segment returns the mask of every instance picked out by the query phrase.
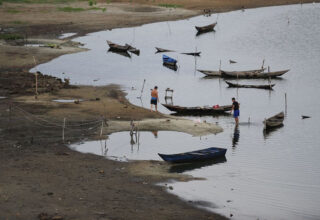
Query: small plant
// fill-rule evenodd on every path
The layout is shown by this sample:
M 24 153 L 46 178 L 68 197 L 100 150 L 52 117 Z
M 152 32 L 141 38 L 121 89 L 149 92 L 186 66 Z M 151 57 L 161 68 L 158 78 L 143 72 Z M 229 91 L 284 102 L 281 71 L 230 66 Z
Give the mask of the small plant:
M 89 0 L 88 4 L 89 2 L 89 6 L 93 6 L 93 0 Z
M 3 2 L 1 1 L 3 0 L 0 0 L 0 6 L 1 6 Z
M 106 0 L 106 3 L 109 4 L 111 3 L 111 0 Z
M 19 34 L 7 33 L 2 33 L 4 34 L 0 34 L 0 39 L 5 40 L 16 40 L 23 39 L 23 36 Z
M 21 12 L 15 9 L 10 8 L 5 11 L 8 13 L 14 14 L 17 13 Z
M 183 5 L 169 4 L 159 4 L 157 5 L 161 7 L 172 8 L 181 8 L 182 6 Z
M 102 12 L 105 12 L 106 10 L 106 8 L 104 8 L 103 7 Z
M 68 12 L 80 12 L 86 10 L 83 8 L 78 8 L 68 7 L 64 7 L 62 8 L 58 8 L 59 11 Z

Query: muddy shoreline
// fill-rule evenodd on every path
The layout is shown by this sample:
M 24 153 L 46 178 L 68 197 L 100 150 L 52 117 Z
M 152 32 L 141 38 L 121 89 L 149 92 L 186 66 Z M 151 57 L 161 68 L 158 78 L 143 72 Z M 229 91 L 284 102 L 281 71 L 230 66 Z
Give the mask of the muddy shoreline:
M 76 87 L 68 85 L 62 80 L 47 76 L 42 76 L 37 100 L 34 96 L 35 87 L 34 76 L 27 71 L 35 65 L 33 58 L 35 56 L 36 64 L 43 63 L 64 54 L 78 52 L 83 50 L 68 40 L 56 40 L 61 33 L 76 32 L 80 35 L 108 28 L 133 26 L 151 22 L 186 18 L 202 13 L 200 9 L 214 7 L 208 2 L 196 3 L 188 0 L 184 9 L 165 9 L 150 5 L 119 3 L 107 4 L 110 14 L 104 15 L 101 11 L 78 14 L 68 14 L 52 11 L 56 6 L 42 4 L 38 5 L 4 3 L 0 10 L 0 26 L 7 30 L 14 29 L 13 33 L 26 35 L 28 39 L 35 38 L 40 42 L 47 41 L 61 47 L 27 48 L 19 45 L 19 41 L 0 41 L 0 95 L 7 99 L 0 99 L 0 173 L 0 219 L 196 219 L 225 219 L 225 217 L 196 208 L 192 205 L 200 201 L 183 201 L 173 195 L 166 193 L 170 185 L 163 187 L 155 186 L 155 183 L 166 181 L 173 178 L 183 181 L 191 181 L 192 177 L 167 174 L 168 166 L 163 162 L 146 161 L 130 163 L 123 163 L 107 160 L 102 157 L 72 151 L 66 146 L 70 143 L 100 138 L 100 121 L 116 120 L 126 124 L 131 120 L 151 119 L 156 120 L 167 120 L 167 116 L 149 111 L 133 105 L 126 100 L 125 95 L 118 86 L 93 87 L 87 86 Z M 301 1 L 251 1 L 247 7 L 253 7 L 295 3 Z M 215 7 L 216 12 L 241 9 L 242 5 L 229 1 L 221 2 L 219 7 Z M 79 103 L 52 103 L 52 99 L 84 99 Z M 42 11 L 50 11 L 47 19 L 32 19 L 35 15 L 41 16 Z M 67 118 L 65 141 L 62 140 L 62 126 L 64 118 Z M 72 7 L 87 7 L 81 3 L 72 3 Z M 130 19 L 122 19 L 123 15 L 128 15 Z M 106 7 L 102 2 L 98 7 Z M 11 12 L 18 9 L 18 13 Z M 23 19 L 27 23 L 21 23 Z M 173 1 L 168 3 L 177 4 Z

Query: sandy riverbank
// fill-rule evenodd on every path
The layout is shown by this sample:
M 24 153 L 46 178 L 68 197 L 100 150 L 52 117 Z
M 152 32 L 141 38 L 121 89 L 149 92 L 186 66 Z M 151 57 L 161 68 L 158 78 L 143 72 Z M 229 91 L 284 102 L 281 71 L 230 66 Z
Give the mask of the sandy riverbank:
M 301 1 L 264 1 L 260 0 L 246 1 L 198 1 L 192 0 L 184 1 L 181 9 L 166 8 L 156 6 L 161 4 L 181 5 L 181 0 L 125 3 L 115 2 L 108 4 L 101 1 L 95 7 L 101 9 L 89 10 L 88 2 L 77 2 L 58 4 L 15 4 L 4 2 L 0 7 L 0 19 L 1 33 L 17 34 L 27 38 L 31 43 L 52 44 L 60 47 L 27 47 L 23 46 L 25 40 L 0 41 L 0 95 L 9 98 L 0 100 L 0 219 L 37 219 L 40 213 L 47 213 L 49 218 L 42 214 L 42 219 L 62 219 L 58 216 L 66 219 L 223 219 L 225 218 L 206 211 L 193 208 L 192 203 L 197 201 L 186 202 L 166 193 L 167 188 L 154 186 L 154 183 L 172 178 L 190 179 L 190 177 L 177 176 L 167 173 L 168 168 L 166 164 L 159 162 L 122 163 L 106 160 L 101 157 L 71 151 L 66 145 L 74 142 L 99 138 L 99 128 L 102 120 L 109 119 L 115 130 L 127 130 L 130 120 L 155 120 L 163 124 L 168 120 L 167 116 L 149 111 L 130 104 L 125 98 L 119 87 L 114 85 L 103 87 L 75 87 L 67 85 L 57 79 L 41 77 L 38 100 L 34 100 L 34 76 L 28 73 L 28 69 L 34 66 L 33 55 L 38 63 L 42 63 L 64 54 L 78 52 L 84 50 L 68 40 L 60 40 L 56 38 L 62 33 L 75 32 L 81 35 L 89 32 L 120 27 L 133 26 L 152 22 L 185 18 L 199 14 L 205 8 L 221 11 L 252 7 L 297 3 Z M 52 99 L 81 99 L 85 101 L 78 103 L 54 103 Z M 65 12 L 58 9 L 67 7 L 86 9 L 78 12 Z M 65 135 L 65 143 L 62 143 L 62 125 L 64 117 L 67 119 Z M 192 129 L 182 130 L 181 126 L 174 130 L 192 133 Z M 153 122 L 149 129 L 162 128 Z M 210 132 L 219 132 L 220 128 L 214 127 Z

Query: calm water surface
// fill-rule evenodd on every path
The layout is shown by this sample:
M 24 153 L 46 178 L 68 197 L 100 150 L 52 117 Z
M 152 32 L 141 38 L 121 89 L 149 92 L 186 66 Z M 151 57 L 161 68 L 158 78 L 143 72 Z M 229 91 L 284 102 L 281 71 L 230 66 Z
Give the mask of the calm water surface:
M 149 108 L 150 88 L 158 84 L 161 101 L 163 101 L 164 90 L 169 87 L 174 89 L 174 104 L 189 106 L 223 104 L 229 104 L 233 96 L 239 100 L 241 109 L 240 126 L 235 128 L 232 117 L 204 117 L 200 119 L 220 124 L 224 129 L 223 133 L 201 137 L 192 137 L 186 134 L 170 132 L 159 132 L 157 138 L 150 132 L 141 133 L 139 145 L 130 143 L 130 135 L 125 132 L 112 134 L 107 141 L 105 150 L 105 143 L 95 142 L 70 146 L 76 150 L 110 156 L 125 157 L 131 159 L 149 159 L 160 160 L 156 153 L 174 153 L 214 146 L 227 148 L 226 161 L 216 164 L 211 164 L 193 169 L 186 169 L 185 173 L 200 177 L 206 177 L 206 181 L 177 182 L 173 184 L 174 190 L 170 191 L 187 200 L 207 201 L 205 208 L 228 216 L 232 213 L 235 219 L 320 219 L 320 127 L 319 104 L 320 62 L 320 4 L 315 4 L 265 8 L 231 12 L 207 17 L 202 16 L 180 21 L 150 24 L 139 27 L 97 32 L 76 39 L 92 50 L 85 52 L 62 56 L 48 63 L 37 66 L 36 69 L 48 74 L 64 78 L 69 77 L 73 83 L 81 84 L 100 85 L 115 83 L 123 85 L 131 102 Z M 249 89 L 228 89 L 222 79 L 205 79 L 202 74 L 195 71 L 195 68 L 217 70 L 221 59 L 222 69 L 235 70 L 260 68 L 263 58 L 271 70 L 291 69 L 281 80 L 272 80 L 276 85 L 272 91 Z M 196 59 L 176 52 L 166 54 L 178 60 L 179 69 L 175 72 L 162 66 L 161 54 L 155 54 L 155 46 L 182 52 L 202 51 L 201 57 Z M 285 109 L 284 96 L 286 92 L 288 99 L 287 112 L 283 127 L 268 134 L 263 133 L 263 119 Z M 107 39 L 121 44 L 129 43 L 141 50 L 141 55 L 130 58 L 108 52 Z M 219 20 L 215 33 L 209 33 L 196 37 L 195 25 L 205 25 Z M 146 83 L 141 100 L 138 99 L 144 78 Z M 301 120 L 301 115 L 311 115 L 310 119 Z M 263 80 L 252 80 L 251 83 L 268 83 Z M 236 60 L 238 64 L 229 64 L 229 59 Z M 159 107 L 161 112 L 168 113 L 165 108 Z M 247 79 L 239 83 L 248 83 Z

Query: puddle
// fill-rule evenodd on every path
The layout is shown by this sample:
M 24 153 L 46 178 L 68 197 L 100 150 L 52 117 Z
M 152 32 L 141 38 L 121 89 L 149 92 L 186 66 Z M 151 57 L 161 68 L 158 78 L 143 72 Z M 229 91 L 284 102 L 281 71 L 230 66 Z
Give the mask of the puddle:
M 0 96 L 0 99 L 6 99 L 8 97 Z
M 23 46 L 30 47 L 43 47 L 46 45 L 42 44 L 26 44 Z
M 81 102 L 84 100 L 80 99 L 55 99 L 57 100 L 52 100 L 53 102 L 66 103 L 75 103 L 77 101 Z
M 78 33 L 63 33 L 65 34 L 61 34 L 59 37 L 59 39 L 63 39 L 68 38 L 77 34 Z
M 121 161 L 134 160 L 154 160 L 163 161 L 158 155 L 158 153 L 169 154 L 179 153 L 184 152 L 202 149 L 215 146 L 212 142 L 214 141 L 216 135 L 210 135 L 203 137 L 194 137 L 191 135 L 179 132 L 163 131 L 151 131 L 149 132 L 140 132 L 136 135 L 130 135 L 130 132 L 120 132 L 111 134 L 106 140 L 85 142 L 85 143 L 71 145 L 70 148 L 83 153 L 90 153 L 106 157 L 112 159 L 116 158 Z

